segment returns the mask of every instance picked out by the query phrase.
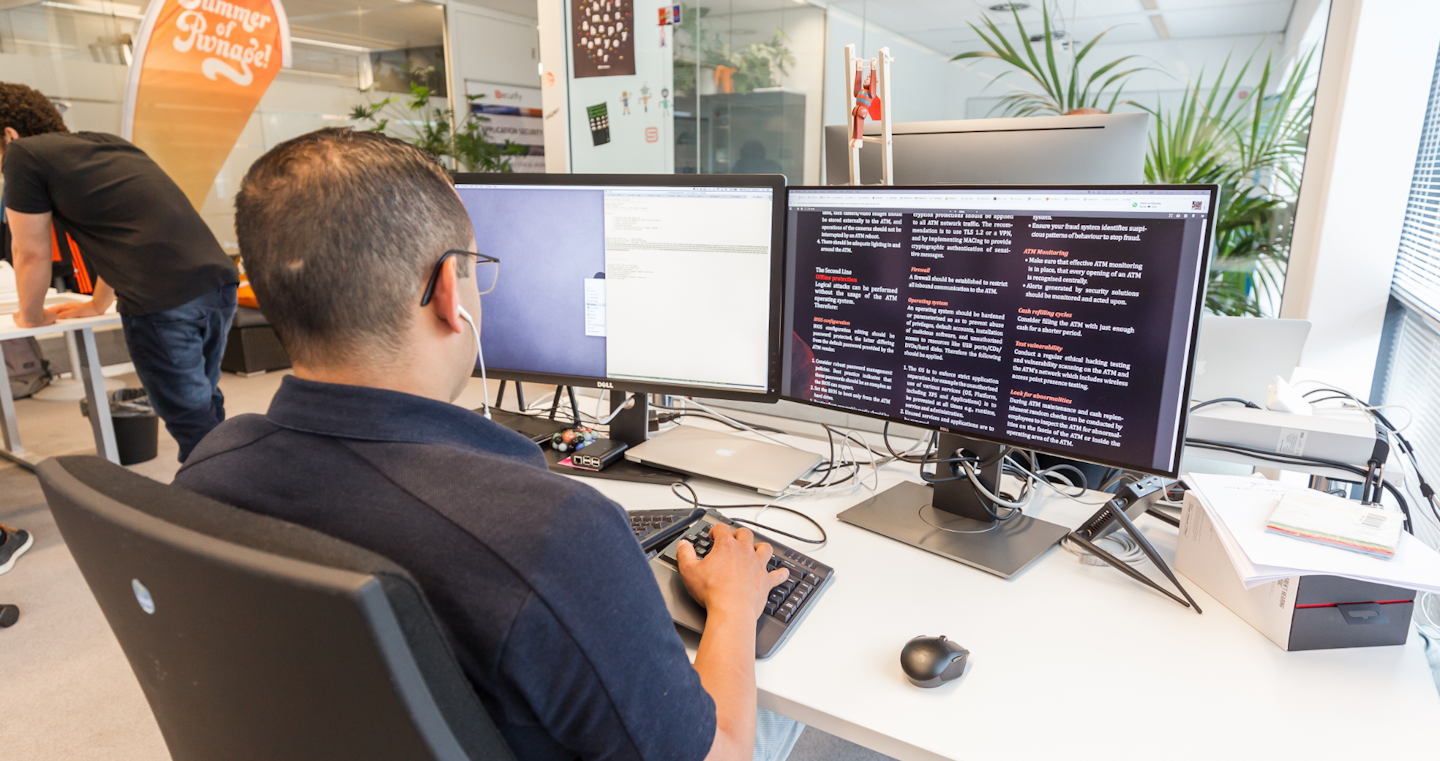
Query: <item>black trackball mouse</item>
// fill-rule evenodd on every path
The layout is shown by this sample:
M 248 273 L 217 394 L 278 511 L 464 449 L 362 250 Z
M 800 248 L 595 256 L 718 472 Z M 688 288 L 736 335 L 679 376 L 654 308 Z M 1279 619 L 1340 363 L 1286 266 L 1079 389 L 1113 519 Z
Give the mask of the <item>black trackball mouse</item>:
M 918 687 L 933 688 L 959 677 L 964 673 L 969 651 L 942 635 L 938 637 L 919 636 L 912 639 L 903 647 L 900 659 L 902 668 L 909 680 Z

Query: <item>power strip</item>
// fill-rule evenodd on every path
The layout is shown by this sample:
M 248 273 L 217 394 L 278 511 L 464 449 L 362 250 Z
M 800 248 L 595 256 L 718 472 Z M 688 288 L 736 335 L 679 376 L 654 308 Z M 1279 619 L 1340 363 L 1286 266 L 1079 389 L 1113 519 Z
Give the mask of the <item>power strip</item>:
M 1387 435 L 1365 411 L 1353 409 L 1321 410 L 1310 416 L 1245 407 L 1211 406 L 1189 414 L 1186 438 L 1242 447 L 1291 456 L 1333 461 L 1363 468 L 1372 460 L 1387 461 L 1390 446 Z

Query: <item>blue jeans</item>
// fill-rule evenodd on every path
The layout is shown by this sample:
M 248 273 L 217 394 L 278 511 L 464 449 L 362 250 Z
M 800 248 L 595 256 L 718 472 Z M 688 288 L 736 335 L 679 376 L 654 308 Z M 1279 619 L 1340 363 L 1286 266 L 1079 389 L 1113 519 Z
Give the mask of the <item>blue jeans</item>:
M 225 419 L 224 398 L 218 387 L 221 361 L 227 337 L 236 309 L 237 285 L 227 285 L 174 309 L 138 316 L 122 316 L 123 333 L 136 371 L 155 411 L 179 445 L 179 460 L 183 463 L 198 442 Z

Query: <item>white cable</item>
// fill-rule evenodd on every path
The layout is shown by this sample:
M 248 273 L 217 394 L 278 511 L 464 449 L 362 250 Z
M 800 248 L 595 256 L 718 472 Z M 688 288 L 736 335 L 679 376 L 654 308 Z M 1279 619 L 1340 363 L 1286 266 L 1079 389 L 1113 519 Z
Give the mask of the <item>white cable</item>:
M 1127 533 L 1118 530 L 1093 542 L 1124 563 L 1133 565 L 1145 560 L 1146 556 L 1137 541 Z M 1108 565 L 1107 562 L 1066 538 L 1061 544 L 1069 552 L 1079 557 L 1081 562 L 1092 565 Z
M 487 419 L 491 419 L 489 403 L 488 383 L 479 332 L 471 316 L 463 306 L 458 306 L 459 315 L 470 325 L 477 349 L 477 357 L 482 373 L 482 387 L 484 411 L 484 415 Z
M 693 404 L 697 407 L 713 415 L 731 423 L 743 429 L 784 447 L 805 451 L 809 451 L 770 436 L 742 422 L 717 411 L 689 397 L 680 397 L 682 407 L 687 404 Z
M 623 411 L 633 408 L 635 404 L 635 399 L 633 395 L 629 398 L 619 407 L 614 410 L 607 416 L 602 417 L 600 411 L 606 394 L 606 390 L 601 390 L 597 397 L 597 403 L 595 417 L 595 425 L 607 425 Z
M 1014 459 L 1010 459 L 1010 464 L 1024 473 L 1034 483 L 1038 483 L 1047 486 L 1061 496 L 1082 505 L 1093 506 L 1098 506 L 1108 503 L 1114 496 L 1108 496 L 1101 502 L 1092 502 L 1081 499 L 1083 493 L 1079 495 L 1068 494 L 1050 481 L 1049 477 L 1059 478 L 1065 481 L 1066 485 L 1078 488 L 1078 485 L 1071 482 L 1069 478 L 1060 473 L 1043 470 L 1038 474 L 1022 465 Z
M 874 483 L 873 487 L 865 486 L 870 492 L 878 491 L 880 481 L 879 470 L 880 461 L 878 453 L 869 446 L 862 434 L 854 430 L 848 430 L 841 432 L 845 439 L 855 441 L 863 447 L 869 456 L 869 462 L 871 466 Z M 857 462 L 856 476 L 858 480 L 859 469 Z M 855 460 L 852 450 L 851 462 Z M 864 485 L 862 480 L 860 485 Z

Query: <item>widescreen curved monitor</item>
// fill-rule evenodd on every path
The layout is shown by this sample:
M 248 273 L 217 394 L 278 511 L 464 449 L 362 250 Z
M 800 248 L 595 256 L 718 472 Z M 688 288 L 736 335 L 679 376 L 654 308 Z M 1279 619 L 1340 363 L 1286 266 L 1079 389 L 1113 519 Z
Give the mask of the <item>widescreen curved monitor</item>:
M 470 216 L 480 251 L 501 259 L 495 289 L 482 297 L 481 334 L 486 370 L 493 378 L 766 402 L 776 399 L 780 374 L 779 325 L 783 270 L 784 177 L 779 175 L 652 175 L 456 174 L 456 188 Z

